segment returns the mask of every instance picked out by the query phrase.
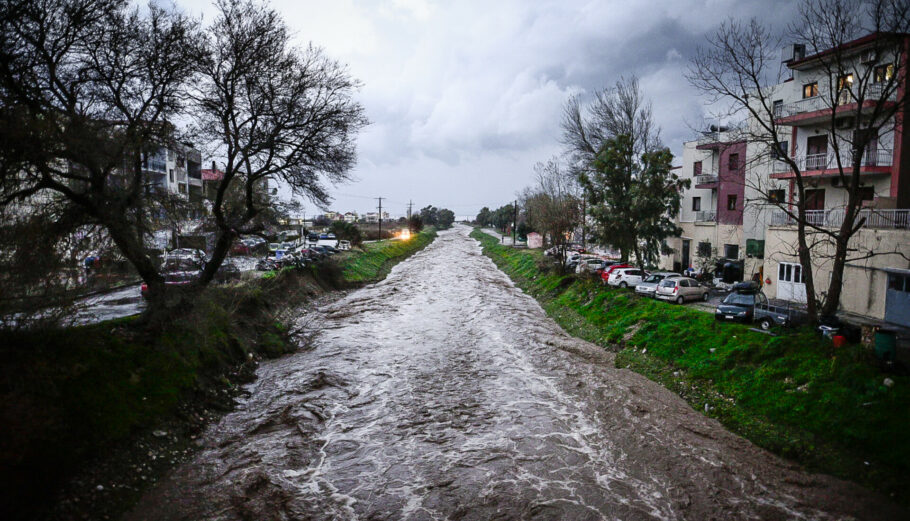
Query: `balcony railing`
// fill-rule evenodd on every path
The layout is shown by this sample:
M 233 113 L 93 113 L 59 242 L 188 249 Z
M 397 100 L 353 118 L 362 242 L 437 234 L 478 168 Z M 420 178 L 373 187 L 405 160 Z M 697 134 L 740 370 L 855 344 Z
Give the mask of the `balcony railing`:
M 864 208 L 859 210 L 855 222 L 865 219 L 862 227 L 882 229 L 910 229 L 910 209 L 884 209 Z M 845 212 L 844 208 L 834 208 L 825 210 L 806 210 L 806 223 L 812 225 L 821 227 L 834 228 L 840 227 L 843 223 Z M 781 209 L 771 215 L 771 226 L 788 226 L 797 224 L 797 220 Z M 793 214 L 797 213 L 794 208 Z
M 831 100 L 828 95 L 822 95 L 809 98 L 806 98 L 774 108 L 774 117 L 787 117 L 799 114 L 823 110 L 831 108 Z M 884 91 L 885 84 L 867 84 L 864 97 L 864 101 L 876 101 L 884 99 L 888 101 L 895 101 L 896 97 L 896 90 L 892 88 L 887 94 Z M 837 105 L 847 105 L 856 101 L 849 91 L 845 90 L 838 95 Z
M 696 222 L 716 222 L 716 211 L 697 211 L 696 214 L 696 219 L 695 217 Z
M 833 153 L 825 153 L 809 154 L 803 157 L 796 158 L 796 162 L 801 171 L 807 171 L 831 169 L 838 169 L 836 157 Z M 892 165 L 893 152 L 889 149 L 878 148 L 873 150 L 867 150 L 863 155 L 860 166 L 867 167 L 883 167 Z M 846 152 L 841 158 L 841 164 L 846 172 L 852 167 L 852 160 Z M 783 172 L 789 169 L 787 164 L 782 161 L 778 161 L 776 169 Z
M 714 183 L 718 182 L 718 176 L 714 174 L 703 174 L 695 176 L 695 184 L 697 185 Z

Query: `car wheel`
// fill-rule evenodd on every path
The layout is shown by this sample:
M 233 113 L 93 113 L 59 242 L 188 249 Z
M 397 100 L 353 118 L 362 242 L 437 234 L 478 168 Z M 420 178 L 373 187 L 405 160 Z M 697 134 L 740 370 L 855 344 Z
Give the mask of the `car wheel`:
M 676 300 L 676 303 L 681 305 L 682 304 L 684 303 L 684 299 L 682 296 L 678 296 Z
M 703 299 L 703 301 L 707 302 L 709 299 L 709 293 L 705 292 L 702 297 Z
M 772 325 L 772 321 L 768 318 L 764 318 L 760 321 L 759 325 L 761 329 L 767 331 L 771 329 Z
M 619 284 L 619 286 L 622 288 L 627 288 L 628 286 L 626 282 L 624 281 Z

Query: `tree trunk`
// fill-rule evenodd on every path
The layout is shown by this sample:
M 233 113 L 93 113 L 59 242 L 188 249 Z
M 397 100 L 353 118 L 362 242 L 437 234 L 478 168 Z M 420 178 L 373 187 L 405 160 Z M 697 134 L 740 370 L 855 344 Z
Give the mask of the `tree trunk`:
M 229 231 L 223 230 L 218 236 L 212 255 L 205 267 L 198 282 L 200 286 L 207 286 L 214 278 L 218 269 L 227 255 L 232 245 L 235 234 Z
M 811 252 L 806 239 L 806 228 L 805 221 L 806 217 L 804 205 L 801 201 L 798 207 L 798 222 L 797 226 L 798 238 L 798 255 L 801 266 L 806 288 L 807 312 L 809 320 L 813 323 L 817 321 L 817 308 L 815 296 L 815 290 L 813 277 Z M 801 195 L 800 201 L 805 200 Z

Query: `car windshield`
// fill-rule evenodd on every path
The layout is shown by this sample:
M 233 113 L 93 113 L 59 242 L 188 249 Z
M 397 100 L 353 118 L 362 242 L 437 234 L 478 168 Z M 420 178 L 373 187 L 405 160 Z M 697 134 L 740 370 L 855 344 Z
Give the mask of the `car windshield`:
M 648 283 L 656 283 L 661 281 L 664 277 L 663 275 L 650 275 L 643 280 L 643 282 Z
M 743 306 L 750 306 L 754 305 L 754 300 L 755 296 L 752 294 L 732 293 L 726 297 L 723 302 L 725 304 Z

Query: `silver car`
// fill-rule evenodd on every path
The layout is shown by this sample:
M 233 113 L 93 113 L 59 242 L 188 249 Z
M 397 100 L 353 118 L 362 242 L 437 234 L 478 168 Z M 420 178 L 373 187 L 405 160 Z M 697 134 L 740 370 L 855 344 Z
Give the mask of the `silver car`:
M 651 274 L 635 287 L 636 294 L 652 298 L 655 297 L 655 293 L 659 283 L 663 280 L 674 277 L 681 277 L 681 274 L 670 272 L 659 272 Z
M 672 301 L 680 304 L 690 300 L 700 300 L 707 301 L 709 298 L 709 293 L 707 288 L 702 286 L 697 280 L 684 277 L 675 277 L 662 280 L 658 285 L 655 293 L 655 297 L 661 300 Z

